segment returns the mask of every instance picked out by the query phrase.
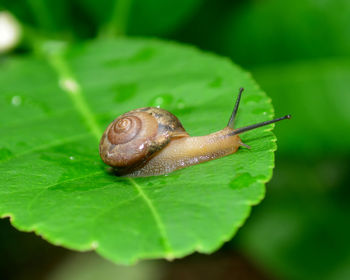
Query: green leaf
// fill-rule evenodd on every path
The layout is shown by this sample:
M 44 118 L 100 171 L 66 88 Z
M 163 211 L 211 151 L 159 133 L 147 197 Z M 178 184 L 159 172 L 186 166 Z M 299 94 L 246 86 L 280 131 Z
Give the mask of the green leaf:
M 4 8 L 10 11 L 22 22 L 29 25 L 34 26 L 45 32 L 57 32 L 68 31 L 72 24 L 72 20 L 69 15 L 71 11 L 70 10 L 69 1 L 67 0 L 54 1 L 36 0 L 19 0 L 15 1 L 7 1 L 2 4 Z
M 197 9 L 202 2 L 199 0 L 182 0 L 174 1 L 150 0 L 146 1 L 140 0 L 104 0 L 96 2 L 95 0 L 77 0 L 80 5 L 86 9 L 91 17 L 101 26 L 107 25 L 106 27 L 120 33 L 124 33 L 134 35 L 153 35 L 168 34 L 188 19 Z
M 198 8 L 201 4 L 201 0 L 184 0 L 172 1 L 150 0 L 146 1 L 140 0 L 70 0 L 51 1 L 39 0 L 19 0 L 3 2 L 3 7 L 15 14 L 20 21 L 34 27 L 39 31 L 45 34 L 58 34 L 61 39 L 63 34 L 67 38 L 71 38 L 73 34 L 79 37 L 93 37 L 101 28 L 103 32 L 113 36 L 121 34 L 142 35 L 155 35 L 168 34 L 172 32 L 181 25 L 185 23 Z
M 350 59 L 342 59 L 334 59 L 291 63 L 284 65 L 274 65 L 267 67 L 259 67 L 252 70 L 254 76 L 262 87 L 268 92 L 273 99 L 277 115 L 283 114 L 287 112 L 293 114 L 293 121 L 288 125 L 280 125 L 276 127 L 276 132 L 282 144 L 279 152 L 290 155 L 294 157 L 299 154 L 318 157 L 326 155 L 333 156 L 336 154 L 341 155 L 349 152 L 350 133 L 346 133 L 350 126 L 350 117 L 349 113 L 350 101 L 350 96 L 348 93 L 350 90 L 349 80 L 350 72 Z
M 273 110 L 270 101 L 249 75 L 228 60 L 189 47 L 152 40 L 122 39 L 124 40 L 98 41 L 69 48 L 64 53 L 56 52 L 43 58 L 29 56 L 9 59 L 2 62 L 0 74 L 1 135 L 0 142 L 0 216 L 9 216 L 13 225 L 20 230 L 35 232 L 54 244 L 77 250 L 95 250 L 102 255 L 116 262 L 131 263 L 141 258 L 168 258 L 181 257 L 196 251 L 210 253 L 231 238 L 247 217 L 253 204 L 257 204 L 264 197 L 264 183 L 270 179 L 274 162 L 275 139 L 271 131 L 272 126 L 242 134 L 243 141 L 252 146 L 251 150 L 241 149 L 233 155 L 178 171 L 166 176 L 130 179 L 117 177 L 108 173 L 98 154 L 99 139 L 108 123 L 122 113 L 139 107 L 159 105 L 177 115 L 190 135 L 203 135 L 222 128 L 226 125 L 239 87 L 246 87 L 237 122 L 238 127 L 272 118 Z
M 254 210 L 252 216 L 249 221 L 239 234 L 236 239 L 244 251 L 253 259 L 280 279 L 308 279 L 333 280 L 350 279 L 350 245 L 348 241 L 350 233 L 350 225 L 347 221 L 350 209 L 348 201 L 349 193 L 348 183 L 349 177 L 349 160 L 332 160 L 326 159 L 307 162 L 303 159 L 292 161 L 280 161 L 276 171 L 276 175 L 269 185 L 269 192 L 266 200 Z M 302 182 L 296 178 L 302 178 Z
M 253 1 L 249 4 L 244 5 L 239 9 L 235 9 L 230 17 L 223 26 L 222 38 L 217 37 L 218 47 L 224 53 L 228 54 L 234 59 L 244 65 L 261 65 L 284 61 L 295 61 L 307 59 L 350 55 L 350 41 L 349 24 L 350 2 L 346 0 L 296 0 L 292 1 L 278 0 L 263 1 Z

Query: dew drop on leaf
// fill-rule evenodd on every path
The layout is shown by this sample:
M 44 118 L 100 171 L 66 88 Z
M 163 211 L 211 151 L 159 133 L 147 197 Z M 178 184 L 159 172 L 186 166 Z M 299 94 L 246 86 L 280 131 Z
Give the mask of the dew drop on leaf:
M 170 107 L 174 100 L 174 97 L 170 94 L 161 94 L 163 95 L 158 95 L 153 98 L 150 100 L 149 104 L 151 107 L 166 108 Z
M 13 96 L 11 100 L 11 104 L 16 107 L 20 106 L 22 103 L 22 98 L 19 96 Z
M 185 108 L 185 103 L 183 99 L 178 99 L 176 103 L 176 108 L 181 110 Z
M 247 110 L 240 110 L 239 120 L 247 124 L 253 119 L 257 122 L 268 119 L 262 112 L 272 113 L 272 104 L 251 78 L 237 66 L 223 58 L 211 56 L 196 49 L 173 43 L 152 40 L 124 39 L 88 42 L 81 53 L 81 46 L 67 45 L 67 52 L 61 52 L 59 59 L 62 67 L 54 67 L 51 55 L 46 56 L 47 61 L 34 56 L 16 59 L 16 67 L 4 70 L 0 64 L 1 88 L 12 90 L 3 93 L 9 98 L 5 107 L 0 109 L 0 121 L 8 129 L 0 136 L 0 218 L 10 213 L 17 218 L 13 226 L 28 231 L 33 230 L 50 242 L 81 251 L 97 248 L 98 253 L 117 263 L 130 264 L 139 259 L 183 257 L 196 251 L 211 253 L 232 237 L 248 216 L 252 205 L 256 204 L 262 199 L 265 192 L 264 183 L 270 179 L 274 161 L 275 139 L 271 131 L 256 130 L 251 152 L 241 149 L 233 155 L 186 168 L 164 176 L 152 176 L 144 178 L 129 178 L 116 176 L 112 168 L 103 165 L 98 152 L 99 141 L 103 131 L 117 112 L 126 112 L 136 108 L 151 106 L 158 106 L 175 114 L 182 122 L 186 130 L 203 135 L 208 132 L 208 126 L 222 128 L 226 123 L 232 108 L 232 91 L 244 82 L 246 89 L 243 100 L 252 101 Z M 65 45 L 46 45 L 47 52 L 56 52 Z M 30 82 L 23 71 L 32 71 L 36 66 L 41 71 L 33 71 Z M 208 88 L 208 77 L 215 78 Z M 262 113 L 256 114 L 253 109 L 259 109 Z M 213 77 L 214 73 L 221 73 L 219 77 Z M 40 86 L 37 81 L 45 81 Z M 113 62 L 106 65 L 106 60 Z

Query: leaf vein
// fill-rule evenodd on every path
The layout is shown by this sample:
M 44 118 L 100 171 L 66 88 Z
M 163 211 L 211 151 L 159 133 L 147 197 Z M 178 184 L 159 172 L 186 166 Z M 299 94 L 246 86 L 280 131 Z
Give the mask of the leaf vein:
M 166 231 L 165 226 L 161 219 L 161 218 L 158 213 L 157 210 L 152 201 L 143 190 L 141 186 L 137 184 L 135 180 L 131 178 L 128 178 L 132 185 L 133 185 L 147 205 L 151 213 L 158 228 L 162 241 L 165 252 L 169 254 L 169 258 L 173 250 L 168 240 L 168 236 Z
M 81 86 L 72 73 L 71 70 L 63 57 L 62 53 L 55 53 L 47 56 L 51 65 L 56 72 L 58 76 L 59 80 L 58 80 L 61 90 L 69 96 L 73 104 L 80 115 L 81 115 L 87 126 L 97 139 L 98 141 L 102 134 L 102 132 L 98 125 L 96 120 L 87 103 L 84 97 L 84 93 L 81 88 Z

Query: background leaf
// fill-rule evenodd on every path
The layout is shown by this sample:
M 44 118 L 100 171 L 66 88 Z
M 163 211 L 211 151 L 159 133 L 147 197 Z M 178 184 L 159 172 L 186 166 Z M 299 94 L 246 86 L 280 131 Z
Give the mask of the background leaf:
M 243 141 L 252 146 L 252 150 L 241 149 L 234 155 L 179 171 L 166 176 L 130 179 L 117 177 L 108 173 L 98 154 L 98 144 L 103 128 L 117 116 L 131 109 L 139 107 L 160 105 L 176 114 L 190 134 L 199 135 L 208 133 L 225 126 L 233 106 L 233 101 L 240 86 L 244 86 L 246 90 L 240 110 L 237 127 L 272 118 L 272 107 L 270 102 L 247 73 L 235 66 L 228 60 L 187 47 L 153 40 L 126 40 L 97 41 L 61 51 L 53 51 L 58 45 L 46 45 L 47 54 L 43 59 L 30 56 L 9 59 L 2 62 L 0 76 L 1 108 L 1 129 L 5 132 L 0 139 L 0 216 L 9 216 L 14 226 L 24 231 L 34 231 L 55 244 L 78 250 L 96 249 L 100 254 L 116 262 L 129 263 L 141 258 L 165 257 L 169 258 L 180 257 L 195 251 L 210 253 L 230 238 L 246 218 L 252 205 L 258 203 L 264 195 L 264 183 L 271 177 L 275 146 L 275 139 L 268 128 L 252 131 L 242 136 Z
M 299 153 L 306 157 L 314 157 L 319 158 L 326 156 L 344 155 L 344 153 L 349 153 L 350 134 L 344 133 L 350 126 L 350 117 L 349 112 L 350 96 L 349 92 L 350 60 L 345 58 L 341 59 L 327 59 L 305 62 L 297 62 L 280 65 L 257 67 L 252 70 L 254 76 L 262 87 L 269 92 L 275 103 L 277 115 L 289 112 L 293 115 L 293 122 L 287 126 L 282 125 L 276 127 L 276 134 L 277 132 L 283 145 L 279 152 L 287 155 L 292 158 L 299 157 Z
M 231 15 L 222 25 L 221 32 L 213 33 L 217 40 L 217 48 L 223 53 L 230 55 L 234 60 L 245 66 L 278 63 L 338 56 L 350 56 L 349 16 L 350 10 L 350 3 L 346 0 L 326 0 L 322 1 L 314 0 L 298 0 L 294 1 L 270 0 L 264 2 L 254 1 L 247 3 L 240 8 L 233 10 Z
M 297 160 L 279 161 L 277 165 L 276 175 L 269 184 L 269 194 L 264 202 L 255 209 L 252 217 L 242 230 L 237 237 L 241 248 L 250 256 L 254 256 L 256 263 L 272 271 L 276 278 L 283 277 L 289 279 L 332 279 L 337 280 L 348 279 L 350 275 L 350 246 L 347 241 L 350 233 L 350 226 L 348 222 L 348 214 L 350 210 L 348 202 L 349 192 L 345 178 L 349 173 L 349 161 L 345 159 L 340 160 L 317 160 L 301 161 Z M 298 185 L 294 179 L 300 175 L 303 179 L 303 183 Z
M 68 0 L 56 1 L 32 0 L 4 1 L 0 0 L 0 8 L 2 8 L 10 11 L 19 19 L 24 23 L 34 27 L 38 27 L 40 29 L 45 32 L 58 32 L 67 31 L 72 24 L 72 19 L 70 13 L 67 13 L 67 10 L 70 5 Z
M 150 0 L 146 1 L 138 0 L 105 0 L 97 2 L 93 0 L 84 1 L 78 0 L 79 5 L 85 8 L 90 16 L 101 26 L 115 21 L 116 25 L 125 17 L 125 24 L 123 32 L 132 35 L 152 35 L 169 33 L 177 27 L 184 24 L 189 17 L 195 12 L 201 2 L 200 0 L 186 0 L 172 1 Z M 125 14 L 119 14 L 123 10 Z
M 92 37 L 96 36 L 99 32 L 106 33 L 110 36 L 114 36 L 118 34 L 143 35 L 155 35 L 168 34 L 172 32 L 177 28 L 183 25 L 198 8 L 201 4 L 201 0 L 181 0 L 169 2 L 158 0 L 150 0 L 146 1 L 138 0 L 102 0 L 98 1 L 92 0 L 73 0 L 69 1 L 65 0 L 57 1 L 33 0 L 0 1 L 0 7 L 13 12 L 19 20 L 28 25 L 47 35 L 58 37 L 64 36 L 71 39 L 75 37 L 81 38 Z

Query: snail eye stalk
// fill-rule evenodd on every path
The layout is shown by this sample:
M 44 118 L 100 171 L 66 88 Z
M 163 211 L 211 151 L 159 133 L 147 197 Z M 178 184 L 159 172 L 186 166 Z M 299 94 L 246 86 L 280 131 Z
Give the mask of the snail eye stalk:
M 238 96 L 236 100 L 234 108 L 230 118 L 227 126 L 233 129 L 234 129 L 234 124 L 236 116 L 239 106 L 241 98 L 241 96 L 244 90 L 244 88 L 240 88 Z
M 275 119 L 251 125 L 237 129 L 231 133 L 229 134 L 231 135 L 235 135 L 243 133 L 250 130 L 254 129 L 271 124 L 282 120 L 289 119 L 291 118 L 291 115 L 288 115 Z

